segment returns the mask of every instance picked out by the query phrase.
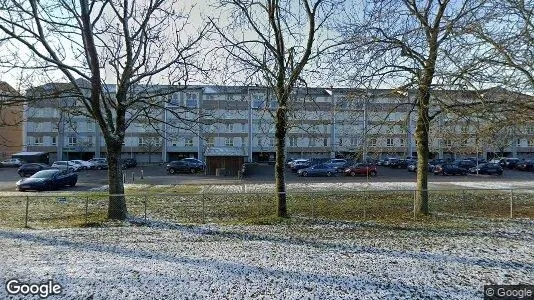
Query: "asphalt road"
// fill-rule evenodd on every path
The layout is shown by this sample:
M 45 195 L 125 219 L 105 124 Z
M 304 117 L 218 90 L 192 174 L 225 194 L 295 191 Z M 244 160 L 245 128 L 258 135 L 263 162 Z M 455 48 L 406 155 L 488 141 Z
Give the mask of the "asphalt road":
M 258 165 L 249 171 L 247 176 L 241 182 L 234 177 L 223 177 L 207 176 L 203 174 L 187 174 L 167 175 L 164 166 L 156 166 L 140 167 L 124 170 L 126 183 L 167 184 L 222 184 L 242 182 L 251 183 L 273 183 L 274 173 L 274 166 L 268 165 Z M 364 176 L 358 177 L 352 177 L 339 174 L 333 177 L 300 177 L 288 170 L 286 172 L 286 183 L 297 183 L 308 182 L 312 183 L 327 182 L 363 182 L 367 181 L 378 182 L 415 182 L 416 174 L 405 169 L 393 169 L 378 166 L 378 176 L 368 178 Z M 477 182 L 532 181 L 534 186 L 534 172 L 525 172 L 514 170 L 506 170 L 502 176 L 490 175 L 444 176 L 429 174 L 429 182 Z M 74 187 L 67 187 L 62 190 L 70 191 L 82 191 L 102 186 L 107 184 L 107 170 L 87 170 L 78 172 L 78 184 Z M 20 179 L 15 168 L 0 168 L 0 191 L 15 191 L 15 182 Z M 141 170 L 143 174 L 143 179 L 141 179 Z

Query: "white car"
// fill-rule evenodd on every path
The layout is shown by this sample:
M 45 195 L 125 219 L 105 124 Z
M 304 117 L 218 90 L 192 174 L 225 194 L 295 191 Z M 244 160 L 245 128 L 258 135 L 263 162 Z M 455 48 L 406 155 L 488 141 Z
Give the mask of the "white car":
M 3 161 L 0 162 L 1 166 L 6 167 L 20 167 L 24 162 L 18 158 L 10 158 L 12 159 L 7 159 Z
M 72 162 L 68 161 L 55 161 L 51 166 L 50 168 L 52 169 L 56 169 L 73 171 L 77 171 L 79 170 L 79 166 L 78 166 Z
M 299 164 L 306 163 L 310 161 L 307 159 L 295 159 L 291 161 L 288 164 L 289 168 L 293 168 L 294 165 Z
M 85 170 L 91 169 L 93 165 L 90 162 L 82 160 L 72 160 L 70 161 L 74 163 L 79 166 L 80 166 L 80 169 Z

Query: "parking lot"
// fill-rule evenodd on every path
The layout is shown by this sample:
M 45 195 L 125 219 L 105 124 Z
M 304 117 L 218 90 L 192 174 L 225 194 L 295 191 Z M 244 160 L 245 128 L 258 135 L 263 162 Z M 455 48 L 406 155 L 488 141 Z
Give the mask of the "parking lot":
M 165 166 L 142 166 L 130 169 L 124 170 L 125 183 L 165 184 L 233 184 L 241 182 L 250 183 L 274 183 L 274 166 L 258 164 L 249 168 L 245 177 L 241 181 L 235 177 L 223 177 L 207 176 L 201 173 L 193 174 L 182 174 L 168 175 L 165 170 Z M 341 173 L 331 177 L 300 177 L 286 169 L 286 183 L 357 182 L 415 182 L 416 174 L 405 169 L 394 169 L 378 166 L 378 176 L 374 177 L 359 176 L 355 177 L 345 176 Z M 493 175 L 480 175 L 472 174 L 465 176 L 442 176 L 429 173 L 429 182 L 491 182 L 522 181 L 526 182 L 533 181 L 534 187 L 534 172 L 525 172 L 505 169 L 503 176 Z M 62 190 L 68 191 L 83 191 L 107 185 L 107 170 L 85 170 L 78 172 L 78 184 L 74 187 L 67 187 Z M 0 168 L 0 191 L 16 191 L 15 182 L 21 178 L 16 172 L 17 168 Z

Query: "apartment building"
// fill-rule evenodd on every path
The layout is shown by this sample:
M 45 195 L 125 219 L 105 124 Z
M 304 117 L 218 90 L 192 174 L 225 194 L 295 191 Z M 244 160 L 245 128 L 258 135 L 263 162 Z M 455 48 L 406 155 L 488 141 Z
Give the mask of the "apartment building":
M 164 103 L 165 109 L 154 112 L 152 120 L 139 117 L 127 128 L 122 156 L 135 158 L 140 162 L 155 163 L 189 157 L 204 158 L 205 154 L 215 149 L 226 149 L 234 153 L 240 153 L 250 161 L 273 161 L 275 157 L 274 114 L 277 108 L 277 103 L 270 89 L 254 86 L 219 86 L 203 85 L 184 88 L 174 93 L 156 96 Z M 288 108 L 289 126 L 286 141 L 286 157 L 333 157 L 378 158 L 386 156 L 414 156 L 416 151 L 414 138 L 416 119 L 413 107 L 414 92 L 379 89 L 372 90 L 337 88 L 297 88 L 292 95 Z M 106 148 L 99 128 L 94 121 L 80 113 L 72 114 L 72 107 L 81 108 L 74 98 L 64 97 L 30 103 L 25 111 L 25 150 L 50 152 L 51 160 L 100 157 L 106 155 Z M 480 129 L 475 126 L 447 125 L 448 120 L 458 120 L 444 113 L 441 117 L 432 121 L 431 142 L 431 155 L 437 157 L 451 157 L 479 155 L 487 157 L 496 151 L 496 143 L 481 143 L 477 136 Z M 508 141 L 499 146 L 502 153 L 511 156 L 530 157 L 534 155 L 534 129 L 532 124 L 519 124 L 523 131 L 517 131 L 501 139 Z M 39 92 L 46 92 L 47 87 L 42 87 Z M 114 90 L 111 84 L 107 90 Z
M 15 89 L 5 82 L 0 82 L 0 160 L 10 158 L 12 154 L 22 151 L 23 139 L 22 105 L 17 102 L 21 100 L 17 97 L 20 95 Z

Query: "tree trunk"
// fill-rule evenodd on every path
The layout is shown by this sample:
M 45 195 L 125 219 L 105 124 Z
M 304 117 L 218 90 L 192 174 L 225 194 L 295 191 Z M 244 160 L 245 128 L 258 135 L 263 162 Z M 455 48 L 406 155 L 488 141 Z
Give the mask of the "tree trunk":
M 416 214 L 423 215 L 427 215 L 429 212 L 428 202 L 429 198 L 428 195 L 428 169 L 429 142 L 428 133 L 429 124 L 428 117 L 428 107 L 429 99 L 428 90 L 425 94 L 421 89 L 418 96 L 419 107 L 418 105 L 418 117 L 416 125 L 416 132 L 415 132 L 417 144 L 416 146 L 418 158 L 417 171 L 416 198 L 415 208 Z
M 127 211 L 126 202 L 124 194 L 124 185 L 122 180 L 123 174 L 120 163 L 121 147 L 121 142 L 118 146 L 107 143 L 108 163 L 108 171 L 109 193 L 108 219 L 123 220 L 127 219 Z
M 277 197 L 278 201 L 277 214 L 278 217 L 287 218 L 288 216 L 287 205 L 287 200 L 284 168 L 285 166 L 285 142 L 287 122 L 287 115 L 286 111 L 285 106 L 286 101 L 279 101 L 282 105 L 277 109 L 276 116 L 276 130 L 275 134 L 276 140 L 276 152 L 275 175 L 275 180 Z

